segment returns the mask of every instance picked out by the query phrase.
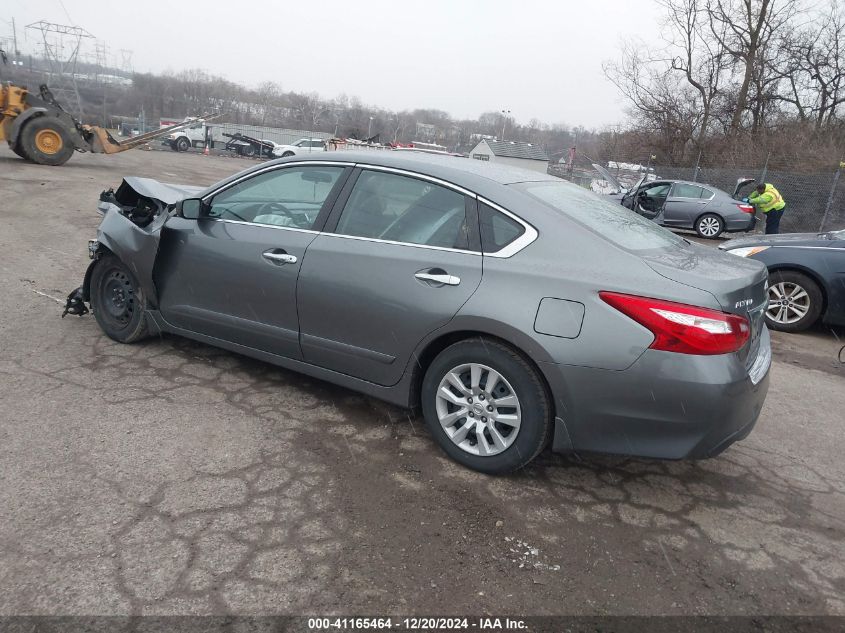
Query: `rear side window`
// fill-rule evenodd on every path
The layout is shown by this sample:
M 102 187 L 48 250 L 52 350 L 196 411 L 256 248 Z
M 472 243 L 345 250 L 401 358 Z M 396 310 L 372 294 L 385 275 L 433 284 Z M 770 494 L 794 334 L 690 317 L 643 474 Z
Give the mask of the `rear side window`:
M 365 170 L 360 175 L 340 216 L 336 232 L 340 234 L 422 245 L 463 249 L 468 249 L 468 233 L 464 195 L 442 186 L 423 180 L 395 174 Z
M 620 247 L 633 251 L 642 251 L 683 245 L 686 243 L 674 234 L 617 203 L 605 199 L 601 196 L 567 182 L 544 181 L 513 185 L 539 201 L 591 230 Z
M 524 225 L 484 203 L 479 201 L 478 207 L 483 253 L 494 253 L 500 250 L 520 237 L 525 231 Z
M 698 186 L 682 183 L 676 183 L 672 192 L 672 197 L 685 198 L 692 198 L 696 199 L 702 197 L 703 188 Z

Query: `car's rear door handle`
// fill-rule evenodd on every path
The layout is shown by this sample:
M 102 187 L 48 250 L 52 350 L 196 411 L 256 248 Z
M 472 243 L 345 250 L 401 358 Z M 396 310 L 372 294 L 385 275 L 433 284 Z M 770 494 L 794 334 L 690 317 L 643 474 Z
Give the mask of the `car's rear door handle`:
M 297 257 L 289 254 L 280 249 L 266 250 L 262 255 L 262 257 L 272 263 L 277 264 L 295 264 L 297 261 Z
M 414 275 L 419 280 L 432 282 L 434 283 L 453 286 L 457 286 L 461 281 L 459 277 L 447 274 L 436 274 L 419 272 Z

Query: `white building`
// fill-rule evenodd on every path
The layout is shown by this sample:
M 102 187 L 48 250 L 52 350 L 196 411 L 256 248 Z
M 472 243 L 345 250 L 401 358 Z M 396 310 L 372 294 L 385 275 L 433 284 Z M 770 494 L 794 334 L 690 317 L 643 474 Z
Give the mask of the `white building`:
M 550 159 L 542 147 L 525 142 L 511 141 L 498 141 L 484 138 L 471 151 L 469 155 L 473 159 L 500 163 L 546 173 Z

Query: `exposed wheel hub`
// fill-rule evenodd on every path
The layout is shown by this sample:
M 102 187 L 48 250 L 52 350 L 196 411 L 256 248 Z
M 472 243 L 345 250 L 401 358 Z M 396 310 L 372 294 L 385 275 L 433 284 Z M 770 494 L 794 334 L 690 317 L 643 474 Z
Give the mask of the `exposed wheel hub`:
M 134 289 L 130 280 L 122 271 L 116 270 L 109 273 L 105 281 L 103 289 L 103 306 L 110 317 L 119 323 L 124 324 L 130 320 L 134 312 Z

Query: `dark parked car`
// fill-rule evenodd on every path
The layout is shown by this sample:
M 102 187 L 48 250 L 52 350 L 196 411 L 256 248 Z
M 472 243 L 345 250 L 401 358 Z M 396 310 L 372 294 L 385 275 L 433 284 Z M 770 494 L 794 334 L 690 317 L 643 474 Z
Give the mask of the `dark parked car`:
M 579 187 L 544 174 L 446 156 L 339 152 L 271 161 L 240 173 L 200 192 L 133 178 L 100 199 L 104 218 L 89 249 L 93 259 L 81 288 L 70 295 L 69 308 L 77 314 L 88 300 L 104 333 L 125 344 L 162 332 L 178 334 L 324 379 L 404 406 L 420 406 L 432 434 L 449 455 L 466 466 L 495 474 L 526 465 L 550 442 L 557 451 L 602 451 L 664 458 L 711 457 L 751 432 L 767 392 L 771 352 L 762 313 L 766 305 L 766 267 L 687 241 Z
M 769 303 L 765 319 L 771 329 L 792 332 L 804 330 L 819 320 L 835 325 L 845 325 L 845 230 L 821 233 L 766 235 L 731 240 L 719 247 L 726 251 L 739 256 L 756 259 L 766 265 L 769 271 Z
M 672 228 L 693 229 L 703 238 L 715 239 L 725 232 L 746 232 L 752 230 L 756 225 L 755 208 L 747 202 L 737 199 L 742 188 L 754 182 L 753 178 L 739 180 L 732 195 L 710 185 L 687 181 L 662 179 L 648 180 L 644 177 L 626 192 L 612 174 L 600 165 L 593 165 L 611 185 L 618 188 L 618 193 L 610 195 L 624 206 L 661 225 Z

